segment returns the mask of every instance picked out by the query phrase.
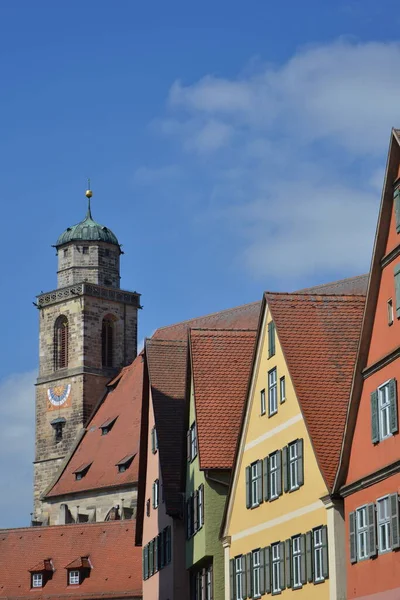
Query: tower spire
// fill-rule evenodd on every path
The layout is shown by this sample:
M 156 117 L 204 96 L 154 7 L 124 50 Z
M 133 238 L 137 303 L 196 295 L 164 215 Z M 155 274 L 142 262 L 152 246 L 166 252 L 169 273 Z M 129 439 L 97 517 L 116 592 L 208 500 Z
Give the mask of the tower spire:
M 88 199 L 88 206 L 86 218 L 88 218 L 92 219 L 91 208 L 91 198 L 93 194 L 90 188 L 90 178 L 88 178 L 88 189 L 87 189 L 85 194 Z

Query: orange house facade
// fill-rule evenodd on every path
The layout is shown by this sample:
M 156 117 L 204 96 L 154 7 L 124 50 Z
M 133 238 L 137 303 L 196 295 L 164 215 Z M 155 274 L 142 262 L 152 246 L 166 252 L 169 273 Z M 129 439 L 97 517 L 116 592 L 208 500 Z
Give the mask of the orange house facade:
M 353 391 L 348 414 L 347 425 L 342 452 L 342 461 L 337 480 L 337 488 L 344 499 L 347 545 L 347 599 L 396 600 L 400 598 L 400 539 L 399 516 L 400 479 L 399 393 L 400 371 L 400 131 L 393 129 L 371 268 L 371 272 L 357 365 L 353 383 Z

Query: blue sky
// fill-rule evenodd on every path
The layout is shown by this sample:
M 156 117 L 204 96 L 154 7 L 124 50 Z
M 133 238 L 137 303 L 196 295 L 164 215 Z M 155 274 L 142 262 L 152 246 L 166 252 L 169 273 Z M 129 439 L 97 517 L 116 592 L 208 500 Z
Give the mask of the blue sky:
M 86 177 L 92 177 L 94 217 L 114 230 L 123 245 L 122 287 L 141 292 L 140 337 L 150 335 L 157 326 L 259 299 L 264 289 L 287 290 L 364 272 L 368 269 L 391 125 L 400 126 L 400 58 L 398 5 L 392 0 L 319 1 L 243 2 L 219 0 L 190 3 L 179 0 L 136 2 L 129 1 L 39 2 L 17 1 L 0 3 L 0 199 L 2 211 L 2 343 L 0 347 L 0 414 L 3 424 L 0 446 L 0 471 L 7 494 L 0 498 L 0 527 L 27 524 L 31 507 L 31 463 L 33 456 L 33 382 L 37 365 L 37 312 L 32 304 L 37 294 L 56 286 L 56 258 L 52 245 L 61 231 L 84 217 Z

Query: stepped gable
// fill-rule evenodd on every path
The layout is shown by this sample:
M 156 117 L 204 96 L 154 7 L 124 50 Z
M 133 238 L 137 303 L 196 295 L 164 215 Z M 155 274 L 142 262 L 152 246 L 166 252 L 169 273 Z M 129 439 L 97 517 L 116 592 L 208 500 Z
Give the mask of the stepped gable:
M 264 297 L 271 313 L 300 405 L 321 470 L 328 487 L 332 489 L 338 465 L 359 341 L 366 296 L 356 295 L 322 295 L 271 293 L 266 292 Z
M 180 515 L 182 511 L 182 504 L 181 491 L 182 487 L 184 446 L 185 412 L 185 403 L 187 384 L 187 341 L 180 341 L 153 339 L 146 341 L 146 352 L 151 392 L 157 436 L 164 493 L 167 513 L 171 515 Z
M 130 366 L 124 368 L 118 376 L 109 385 L 107 394 L 87 424 L 83 437 L 69 458 L 64 470 L 60 471 L 59 479 L 45 496 L 50 498 L 61 495 L 73 494 L 84 491 L 136 483 L 138 479 L 141 414 L 143 387 L 143 373 L 144 369 L 143 356 L 139 355 Z M 125 472 L 120 473 L 116 465 L 122 459 L 131 454 L 135 455 L 132 462 Z M 90 468 L 82 479 L 76 480 L 74 472 L 81 467 L 90 463 Z M 101 426 L 104 426 L 115 420 L 111 430 L 106 435 L 102 435 Z
M 251 369 L 257 330 L 212 330 L 190 329 L 190 346 L 194 391 L 200 469 L 232 469 L 236 446 Z
M 59 600 L 70 598 L 85 600 L 96 598 L 112 599 L 129 598 L 142 599 L 142 582 L 141 549 L 134 546 L 135 521 L 130 520 L 91 524 L 81 524 L 0 530 L 0 600 L 13 599 L 24 600 L 28 598 Z M 80 585 L 67 585 L 67 567 L 89 557 L 90 576 L 85 578 Z M 31 589 L 31 571 L 47 564 L 50 558 L 52 568 L 51 577 L 41 589 Z M 87 562 L 83 560 L 81 565 L 86 566 Z

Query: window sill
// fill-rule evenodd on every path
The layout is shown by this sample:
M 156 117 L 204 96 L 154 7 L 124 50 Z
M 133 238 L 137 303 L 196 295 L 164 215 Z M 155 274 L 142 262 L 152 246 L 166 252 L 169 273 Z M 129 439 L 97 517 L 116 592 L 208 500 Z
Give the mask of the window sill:
M 313 581 L 314 585 L 316 585 L 324 583 L 326 581 L 325 578 L 320 579 L 316 580 Z
M 297 485 L 297 486 L 290 488 L 289 488 L 288 492 L 291 493 L 296 491 L 300 489 L 300 485 Z
M 269 418 L 277 414 L 278 412 L 277 408 L 274 412 L 269 412 L 268 415 Z

